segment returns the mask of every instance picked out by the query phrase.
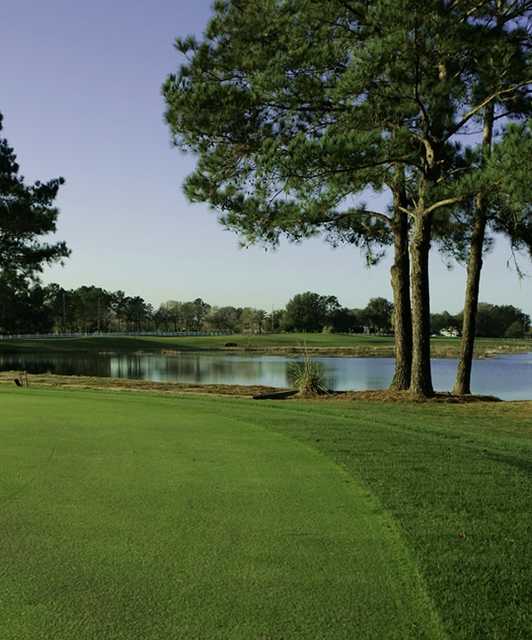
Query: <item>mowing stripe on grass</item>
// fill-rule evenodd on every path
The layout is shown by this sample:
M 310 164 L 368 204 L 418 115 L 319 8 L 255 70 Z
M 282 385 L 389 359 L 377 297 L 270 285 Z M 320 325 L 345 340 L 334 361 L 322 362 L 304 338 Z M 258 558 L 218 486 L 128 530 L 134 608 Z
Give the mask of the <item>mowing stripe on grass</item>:
M 239 419 L 237 402 L 230 406 L 207 398 L 176 399 L 132 394 L 0 390 L 2 408 L 0 466 L 0 636 L 3 640 L 62 639 L 208 639 L 241 640 L 443 638 L 440 625 L 392 521 L 365 489 L 320 453 L 287 437 Z

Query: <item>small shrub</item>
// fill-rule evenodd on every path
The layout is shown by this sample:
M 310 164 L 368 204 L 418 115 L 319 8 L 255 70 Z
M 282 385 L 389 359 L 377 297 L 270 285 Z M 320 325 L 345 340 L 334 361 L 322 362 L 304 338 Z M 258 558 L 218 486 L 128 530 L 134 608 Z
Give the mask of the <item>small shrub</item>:
M 325 373 L 322 365 L 313 360 L 306 352 L 303 362 L 291 363 L 288 369 L 288 376 L 293 385 L 298 389 L 301 395 L 316 395 L 329 393 L 325 383 Z

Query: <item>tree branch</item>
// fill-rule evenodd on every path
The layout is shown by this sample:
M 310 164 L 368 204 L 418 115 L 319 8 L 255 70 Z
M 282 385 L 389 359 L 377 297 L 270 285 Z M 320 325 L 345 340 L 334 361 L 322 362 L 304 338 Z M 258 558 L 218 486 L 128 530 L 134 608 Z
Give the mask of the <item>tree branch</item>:
M 427 215 L 440 208 L 445 206 L 449 206 L 453 204 L 456 204 L 463 201 L 467 199 L 468 196 L 460 196 L 458 197 L 448 198 L 435 203 L 427 208 L 423 213 Z
M 510 87 L 497 91 L 486 98 L 480 103 L 468 112 L 457 125 L 454 126 L 445 138 L 444 141 L 446 141 L 455 134 L 473 117 L 480 111 L 488 105 L 494 100 L 499 97 L 506 94 L 510 94 L 520 88 L 532 83 L 532 79 L 528 80 Z
M 368 217 L 373 217 L 382 220 L 387 224 L 391 224 L 391 218 L 385 214 L 381 212 L 377 212 L 370 210 L 362 209 L 356 210 L 358 211 L 345 212 L 332 217 L 325 222 L 336 222 L 343 219 L 352 217 L 357 216 L 365 215 Z

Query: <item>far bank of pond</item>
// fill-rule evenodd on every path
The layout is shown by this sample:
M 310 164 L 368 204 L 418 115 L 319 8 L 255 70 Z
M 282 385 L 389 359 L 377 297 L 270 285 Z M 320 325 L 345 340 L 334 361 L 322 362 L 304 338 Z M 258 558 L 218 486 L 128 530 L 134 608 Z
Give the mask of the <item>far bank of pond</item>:
M 153 353 L 29 352 L 0 354 L 0 371 L 25 371 L 32 373 L 105 377 L 174 383 L 290 387 L 289 365 L 301 357 L 296 356 L 197 351 L 193 352 L 177 352 L 165 355 Z M 473 366 L 473 393 L 483 395 L 493 395 L 506 400 L 532 400 L 532 353 L 522 353 L 475 360 Z M 394 362 L 392 358 L 313 356 L 323 366 L 328 387 L 336 391 L 349 390 L 386 389 L 392 379 Z M 438 391 L 452 388 L 456 367 L 456 359 L 436 357 L 433 361 L 434 386 Z
M 98 334 L 25 338 L 12 338 L 0 339 L 0 354 L 5 353 L 109 353 L 131 354 L 139 352 L 163 355 L 178 355 L 183 352 L 193 351 L 291 356 L 307 352 L 314 356 L 371 357 L 394 357 L 394 336 L 353 334 L 305 333 L 282 333 L 278 334 L 244 335 L 150 335 Z M 475 357 L 479 358 L 512 353 L 532 352 L 532 339 L 477 338 L 475 342 Z M 461 342 L 459 338 L 443 337 L 432 337 L 431 342 L 431 353 L 433 358 L 457 358 L 460 352 Z

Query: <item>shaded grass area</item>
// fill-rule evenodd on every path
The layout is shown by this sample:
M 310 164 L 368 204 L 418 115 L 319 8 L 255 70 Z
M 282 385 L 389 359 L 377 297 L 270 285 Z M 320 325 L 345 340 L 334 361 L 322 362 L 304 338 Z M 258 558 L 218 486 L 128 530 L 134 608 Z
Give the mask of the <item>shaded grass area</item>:
M 0 352 L 72 352 L 95 351 L 99 352 L 164 351 L 210 350 L 251 351 L 274 353 L 292 353 L 307 350 L 311 352 L 335 355 L 386 356 L 393 356 L 393 337 L 338 334 L 294 334 L 274 334 L 256 335 L 157 337 L 117 337 L 109 336 L 95 337 L 13 340 L 0 341 Z M 512 339 L 481 339 L 476 341 L 476 354 L 480 356 L 501 352 L 524 352 L 532 350 L 532 341 Z M 447 357 L 458 356 L 460 343 L 458 338 L 432 338 L 432 352 L 434 356 Z M 225 347 L 229 343 L 236 344 L 236 347 Z
M 255 411 L 253 402 L 95 392 L 26 390 L 0 392 L 2 410 L 0 464 L 0 568 L 0 636 L 3 640 L 64 639 L 201 639 L 240 640 L 428 638 L 444 638 L 440 623 L 412 559 L 393 520 L 361 484 L 314 448 L 265 427 L 275 410 Z
M 360 478 L 400 525 L 410 549 L 417 561 L 450 638 L 529 639 L 532 635 L 532 403 L 511 403 L 451 406 L 433 405 L 403 405 L 399 411 L 386 404 L 360 403 L 352 407 L 330 408 L 323 404 L 319 407 L 301 407 L 287 416 L 284 409 L 269 418 L 269 427 L 313 446 L 342 466 L 354 477 Z

